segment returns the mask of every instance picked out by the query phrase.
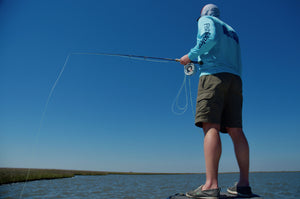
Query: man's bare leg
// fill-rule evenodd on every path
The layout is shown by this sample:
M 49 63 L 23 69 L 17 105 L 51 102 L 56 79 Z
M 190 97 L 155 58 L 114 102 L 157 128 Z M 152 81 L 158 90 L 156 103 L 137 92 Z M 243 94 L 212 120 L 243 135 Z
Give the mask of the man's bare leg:
M 205 157 L 206 173 L 206 180 L 205 184 L 202 189 L 203 190 L 214 189 L 218 188 L 218 168 L 222 150 L 221 145 L 221 141 L 219 133 L 220 127 L 220 125 L 218 124 L 207 123 L 203 123 L 203 130 L 205 135 L 204 140 L 204 153 Z
M 242 128 L 227 128 L 228 133 L 233 141 L 236 158 L 239 166 L 240 172 L 240 178 L 238 184 L 238 186 L 249 186 L 249 146 L 246 138 L 243 132 Z

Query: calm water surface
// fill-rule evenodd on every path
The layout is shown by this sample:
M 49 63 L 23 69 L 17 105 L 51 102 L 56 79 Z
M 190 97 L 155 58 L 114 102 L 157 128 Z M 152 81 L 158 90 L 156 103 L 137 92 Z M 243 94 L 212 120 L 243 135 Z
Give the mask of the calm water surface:
M 83 198 L 116 199 L 164 199 L 171 195 L 180 192 L 185 192 L 195 188 L 205 181 L 205 176 L 202 174 L 194 174 L 192 175 L 118 175 L 96 176 L 77 176 L 73 178 L 69 178 L 53 180 L 46 180 L 27 182 L 24 188 L 24 183 L 16 183 L 0 186 L 0 198 L 6 199 L 11 198 L 24 198 L 28 199 L 35 198 L 70 198 L 79 199 Z M 292 173 L 250 173 L 250 180 L 254 193 L 261 195 L 264 198 L 292 199 L 300 198 L 300 172 L 294 172 Z M 219 180 L 222 193 L 226 191 L 227 187 L 232 185 L 238 180 L 238 174 L 220 174 Z M 22 192 L 23 186 L 25 191 Z M 21 192 L 22 196 L 20 197 Z

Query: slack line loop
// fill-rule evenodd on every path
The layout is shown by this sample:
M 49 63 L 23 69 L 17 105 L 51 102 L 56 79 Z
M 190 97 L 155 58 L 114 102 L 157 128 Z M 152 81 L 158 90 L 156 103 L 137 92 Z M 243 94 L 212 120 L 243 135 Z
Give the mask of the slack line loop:
M 187 111 L 189 103 L 190 103 L 192 112 L 193 115 L 195 115 L 195 112 L 193 107 L 193 103 L 191 87 L 191 78 L 189 77 L 185 74 L 184 77 L 182 84 L 172 104 L 172 106 L 171 108 L 173 113 L 177 115 L 181 115 L 185 113 Z M 180 106 L 179 102 L 181 94 L 182 94 L 183 89 L 185 90 L 185 94 L 184 99 L 185 97 L 185 102 L 184 106 Z M 187 87 L 186 80 L 188 78 L 189 84 L 189 90 L 188 92 Z M 190 98 L 190 102 L 189 102 L 188 98 Z M 189 96 L 188 94 L 189 92 Z

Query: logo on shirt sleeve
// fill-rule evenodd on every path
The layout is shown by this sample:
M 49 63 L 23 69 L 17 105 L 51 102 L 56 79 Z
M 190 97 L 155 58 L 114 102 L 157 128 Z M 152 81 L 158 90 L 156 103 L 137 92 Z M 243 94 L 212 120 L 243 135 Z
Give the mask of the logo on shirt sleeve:
M 204 31 L 206 32 L 210 32 L 210 23 L 205 23 L 204 26 Z
M 199 49 L 205 44 L 206 44 L 207 41 L 210 36 L 210 33 L 209 32 L 205 32 L 202 36 L 202 38 L 200 42 L 199 43 L 198 47 Z

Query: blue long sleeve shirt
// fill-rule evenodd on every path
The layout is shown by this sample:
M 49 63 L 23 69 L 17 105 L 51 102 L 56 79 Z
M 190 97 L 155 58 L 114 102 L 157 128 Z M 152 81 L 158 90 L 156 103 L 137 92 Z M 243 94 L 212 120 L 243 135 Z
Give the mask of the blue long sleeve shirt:
M 200 66 L 200 76 L 225 72 L 231 73 L 240 76 L 242 72 L 241 55 L 239 41 L 239 39 L 234 29 L 219 19 L 215 17 L 211 16 L 202 16 L 198 21 L 198 26 L 197 43 L 195 47 L 191 49 L 187 56 L 194 61 L 203 61 L 204 64 Z

